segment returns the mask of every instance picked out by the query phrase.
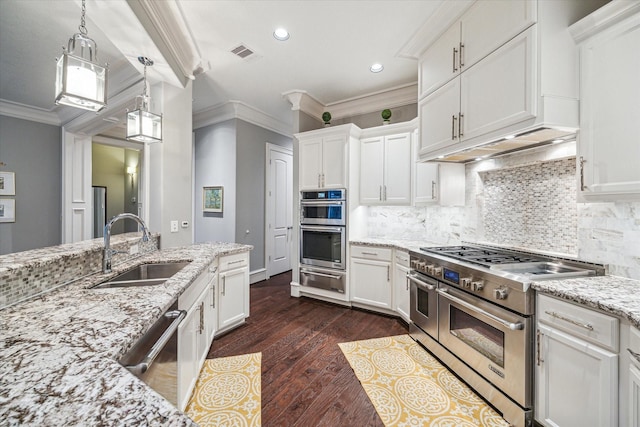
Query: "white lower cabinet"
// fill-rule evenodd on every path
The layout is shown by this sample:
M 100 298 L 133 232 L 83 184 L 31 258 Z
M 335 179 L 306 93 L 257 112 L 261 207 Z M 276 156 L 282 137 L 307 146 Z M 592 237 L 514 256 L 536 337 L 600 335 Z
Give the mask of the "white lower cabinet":
M 640 426 L 640 369 L 634 365 L 629 366 L 629 373 L 630 383 L 628 399 L 629 409 L 628 407 L 629 426 Z
M 408 323 L 410 322 L 409 312 L 410 304 L 410 289 L 407 277 L 409 270 L 409 254 L 403 251 L 395 250 L 394 263 L 394 273 L 393 284 L 394 292 L 393 297 L 394 305 L 394 309 L 400 316 L 404 320 Z
M 536 367 L 536 395 L 535 420 L 544 426 L 555 427 L 591 426 L 614 427 L 618 425 L 618 319 L 570 303 L 539 295 L 538 300 L 537 348 Z
M 359 246 L 351 246 L 350 274 L 350 279 L 351 299 L 352 303 L 362 304 L 373 309 L 383 309 L 388 311 L 393 310 L 392 300 L 393 292 L 392 284 L 391 259 L 392 249 L 375 247 Z
M 242 324 L 249 315 L 249 258 L 248 253 L 242 253 L 226 256 L 220 258 L 218 283 L 217 302 L 218 321 L 216 334 L 224 332 Z

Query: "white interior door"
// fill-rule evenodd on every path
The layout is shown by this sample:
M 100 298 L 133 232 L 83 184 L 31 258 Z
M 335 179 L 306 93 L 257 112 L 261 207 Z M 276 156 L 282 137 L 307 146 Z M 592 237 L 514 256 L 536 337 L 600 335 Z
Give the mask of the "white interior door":
M 266 193 L 267 200 L 265 253 L 267 270 L 267 277 L 291 270 L 291 248 L 293 232 L 293 157 L 291 151 L 271 144 L 267 144 L 267 157 L 266 180 L 267 184 Z
M 93 213 L 92 206 L 92 142 L 90 136 L 83 136 L 67 132 L 63 130 L 63 196 L 62 243 L 69 243 L 92 239 L 92 217 Z

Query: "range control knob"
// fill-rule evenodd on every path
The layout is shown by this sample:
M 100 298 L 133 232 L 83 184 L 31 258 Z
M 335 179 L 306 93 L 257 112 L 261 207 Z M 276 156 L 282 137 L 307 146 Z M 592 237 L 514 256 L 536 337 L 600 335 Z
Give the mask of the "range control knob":
M 508 293 L 507 289 L 504 288 L 494 289 L 494 294 L 495 298 L 499 300 L 503 300 L 507 298 L 508 294 Z
M 471 284 L 471 286 L 472 290 L 477 292 L 483 290 L 484 286 L 484 282 L 481 280 L 477 280 L 479 281 L 473 281 Z
M 437 277 L 441 277 L 442 273 L 442 268 L 440 267 L 435 267 L 433 270 L 433 275 Z
M 460 285 L 465 288 L 470 289 L 471 287 L 471 283 L 472 279 L 470 278 L 460 278 Z
M 435 266 L 432 264 L 430 264 L 426 266 L 426 270 L 428 274 L 433 274 L 433 271 Z

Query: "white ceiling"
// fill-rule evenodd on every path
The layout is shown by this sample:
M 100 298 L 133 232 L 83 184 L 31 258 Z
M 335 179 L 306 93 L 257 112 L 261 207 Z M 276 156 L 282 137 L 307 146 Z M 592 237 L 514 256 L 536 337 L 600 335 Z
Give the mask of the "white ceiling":
M 184 37 L 191 40 L 206 72 L 197 75 L 193 85 L 193 113 L 234 101 L 242 102 L 284 123 L 292 123 L 291 105 L 281 95 L 292 90 L 303 90 L 325 105 L 417 82 L 417 62 L 413 59 L 400 57 L 399 52 L 443 1 L 437 0 L 271 1 L 167 0 L 185 25 L 181 30 Z M 5 105 L 24 105 L 57 115 L 63 124 L 83 111 L 53 104 L 53 84 L 55 76 L 55 59 L 78 26 L 80 18 L 79 0 L 0 0 L 0 101 Z M 109 62 L 109 94 L 114 96 L 133 84 L 139 84 L 141 68 L 134 58 L 138 55 L 151 55 L 147 52 L 133 52 L 131 46 L 145 50 L 144 43 L 137 41 L 135 32 L 144 32 L 143 24 L 122 25 L 126 18 L 121 12 L 109 14 L 109 10 L 128 6 L 124 0 L 90 0 L 87 5 L 87 30 L 98 44 L 100 63 Z M 229 52 L 241 43 L 256 53 L 243 60 Z M 271 35 L 278 26 L 286 27 L 292 35 L 288 41 L 280 42 Z M 368 67 L 375 62 L 383 63 L 384 71 L 375 75 Z M 163 58 L 153 58 L 160 68 L 167 65 Z M 150 72 L 150 80 L 161 77 Z

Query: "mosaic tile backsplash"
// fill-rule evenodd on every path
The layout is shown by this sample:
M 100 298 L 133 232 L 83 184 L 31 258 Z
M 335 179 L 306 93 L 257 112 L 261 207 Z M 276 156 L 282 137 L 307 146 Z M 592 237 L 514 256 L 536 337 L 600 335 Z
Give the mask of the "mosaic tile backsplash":
M 504 245 L 577 255 L 577 232 L 576 171 L 575 158 L 570 158 L 479 173 L 483 186 L 484 201 L 481 210 L 485 239 Z

